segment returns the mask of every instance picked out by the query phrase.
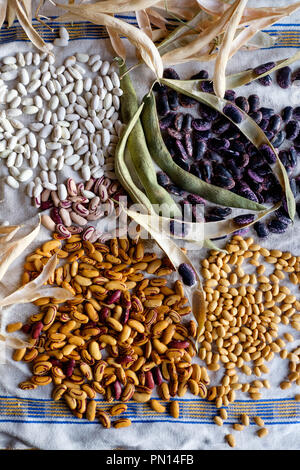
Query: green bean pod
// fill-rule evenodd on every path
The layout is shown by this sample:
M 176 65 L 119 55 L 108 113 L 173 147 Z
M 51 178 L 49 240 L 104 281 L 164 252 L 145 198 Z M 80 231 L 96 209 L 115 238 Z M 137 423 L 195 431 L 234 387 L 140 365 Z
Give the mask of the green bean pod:
M 130 153 L 131 158 L 138 177 L 145 191 L 148 198 L 158 212 L 162 212 L 167 211 L 170 217 L 182 217 L 182 212 L 170 194 L 162 187 L 158 183 L 156 173 L 151 154 L 149 152 L 146 141 L 143 128 L 140 119 L 138 119 L 128 138 L 127 147 Z M 121 87 L 123 91 L 121 98 L 121 113 L 123 123 L 128 124 L 133 118 L 139 107 L 137 97 L 129 75 L 126 71 L 125 65 L 120 65 L 120 75 L 124 75 L 121 81 Z
M 145 105 L 142 111 L 141 119 L 148 147 L 151 154 L 156 163 L 170 178 L 176 185 L 186 191 L 200 196 L 209 201 L 223 206 L 258 211 L 267 209 L 260 204 L 238 195 L 230 191 L 205 182 L 199 178 L 183 169 L 174 162 L 164 142 L 162 137 L 157 114 L 154 94 L 151 92 L 143 98 Z
M 149 213 L 154 212 L 153 207 L 150 201 L 144 192 L 138 188 L 132 178 L 128 168 L 125 161 L 126 147 L 129 136 L 133 128 L 140 116 L 141 111 L 144 105 L 141 104 L 131 121 L 127 124 L 125 129 L 122 133 L 118 142 L 115 153 L 114 163 L 115 168 L 115 172 L 119 181 L 128 194 L 134 202 L 139 204 L 145 207 Z

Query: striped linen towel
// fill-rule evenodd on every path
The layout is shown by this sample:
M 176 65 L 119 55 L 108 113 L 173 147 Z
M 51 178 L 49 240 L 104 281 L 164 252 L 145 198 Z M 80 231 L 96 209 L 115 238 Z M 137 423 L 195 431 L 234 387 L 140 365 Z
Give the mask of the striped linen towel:
M 6 351 L 6 363 L 0 366 L 0 448 L 27 449 L 120 449 L 174 449 L 179 450 L 214 449 L 229 449 L 224 439 L 225 433 L 231 432 L 231 426 L 243 412 L 261 416 L 269 429 L 269 434 L 263 439 L 258 439 L 255 434 L 256 428 L 252 422 L 248 430 L 237 434 L 237 449 L 300 449 L 300 403 L 293 398 L 297 392 L 297 385 L 286 391 L 279 390 L 278 384 L 285 377 L 287 364 L 275 359 L 270 365 L 269 378 L 272 389 L 263 391 L 263 399 L 256 401 L 245 399 L 245 395 L 237 393 L 237 400 L 228 407 L 228 421 L 221 428 L 212 422 L 217 410 L 212 403 L 188 394 L 179 399 L 180 415 L 178 419 L 171 418 L 169 413 L 155 414 L 147 404 L 129 403 L 125 416 L 132 420 L 133 425 L 126 429 L 103 429 L 99 423 L 76 418 L 70 413 L 63 401 L 55 402 L 50 399 L 50 386 L 31 391 L 18 390 L 18 384 L 30 375 L 26 364 L 12 362 L 10 351 Z M 229 64 L 228 73 L 239 71 L 272 60 L 276 60 L 291 56 L 299 46 L 300 29 L 299 14 L 268 28 L 268 32 L 278 38 L 271 49 L 240 53 Z M 81 21 L 68 26 L 70 40 L 68 49 L 58 51 L 58 63 L 64 56 L 79 52 L 99 53 L 107 57 L 114 57 L 104 28 Z M 0 220 L 7 219 L 12 223 L 26 222 L 33 223 L 35 212 L 23 194 L 5 187 L 4 194 L 6 205 L 0 207 Z M 280 110 L 289 102 L 300 105 L 300 98 L 295 90 L 265 89 L 254 83 L 240 91 L 249 94 L 255 92 L 260 94 L 265 106 L 271 105 Z M 20 51 L 25 52 L 33 48 L 16 21 L 9 30 L 2 28 L 0 32 L 0 58 Z M 286 237 L 271 236 L 263 245 L 268 247 L 280 244 L 280 249 L 289 250 L 299 256 L 300 246 L 298 231 L 300 223 L 298 219 Z M 53 32 L 37 23 L 33 22 L 46 41 L 52 41 L 57 35 L 59 25 L 52 16 L 49 21 Z M 3 324 L 26 318 L 30 311 L 27 305 L 22 308 L 12 308 L 4 320 Z M 204 67 L 211 71 L 212 64 L 191 64 L 177 67 L 179 72 L 184 79 Z M 135 71 L 135 82 L 141 97 L 144 93 L 147 72 L 144 67 L 142 77 Z M 108 404 L 98 399 L 98 409 L 107 409 Z M 47 237 L 47 233 L 42 230 L 37 244 Z M 129 14 L 126 19 L 135 24 L 135 17 Z M 16 275 L 20 274 L 21 267 L 16 265 Z M 286 3 L 273 0 L 272 5 Z M 5 170 L 0 166 L 0 178 Z M 249 381 L 244 376 L 241 381 Z M 197 264 L 200 257 L 195 256 Z

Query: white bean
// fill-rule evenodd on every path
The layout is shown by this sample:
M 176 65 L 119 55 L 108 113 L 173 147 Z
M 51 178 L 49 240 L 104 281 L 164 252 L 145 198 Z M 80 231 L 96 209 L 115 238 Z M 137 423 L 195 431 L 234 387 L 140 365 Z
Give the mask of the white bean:
M 119 76 L 115 71 L 113 72 L 112 72 L 110 76 L 112 83 L 114 87 L 115 88 L 119 88 L 120 86 L 120 81 Z
M 13 176 L 9 175 L 8 177 L 7 175 L 6 181 L 8 185 L 14 189 L 18 189 L 19 187 L 19 183 Z
M 87 112 L 86 108 L 83 107 L 83 106 L 76 104 L 75 105 L 75 110 L 76 112 L 80 117 L 85 118 L 88 116 L 88 112 Z
M 43 101 L 40 95 L 35 95 L 34 98 L 34 102 L 35 106 L 37 106 L 40 110 L 43 106 Z
M 38 89 L 41 85 L 41 81 L 38 79 L 34 79 L 36 80 L 31 81 L 27 88 L 27 92 L 29 93 L 33 93 L 38 90 Z
M 18 93 L 16 89 L 12 89 L 9 91 L 8 92 L 6 96 L 6 103 L 11 103 L 17 96 L 18 98 Z
M 61 171 L 62 170 L 64 166 L 65 157 L 66 156 L 63 155 L 59 156 L 59 157 L 57 161 L 57 166 L 56 170 L 59 171 Z
M 85 78 L 85 79 L 83 83 L 83 87 L 85 91 L 89 91 L 91 89 L 92 83 L 92 79 L 89 77 Z
M 26 96 L 27 95 L 27 91 L 25 86 L 20 81 L 17 85 L 17 89 L 18 93 L 22 96 Z
M 10 119 L 10 122 L 12 126 L 16 129 L 22 129 L 24 128 L 24 124 L 20 121 L 16 119 L 12 118 L 14 119 Z
M 49 103 L 49 107 L 51 111 L 55 111 L 57 108 L 59 104 L 59 99 L 57 95 L 53 95 L 50 100 Z
M 25 55 L 25 62 L 27 66 L 28 66 L 32 64 L 33 54 L 30 50 L 29 53 L 28 51 Z
M 100 72 L 101 75 L 106 75 L 108 72 L 110 67 L 110 63 L 108 61 L 104 61 L 101 67 Z
M 56 94 L 55 93 L 55 87 L 53 81 L 54 80 L 49 80 L 46 85 L 46 86 L 48 90 L 51 94 L 52 95 Z
M 96 54 L 98 55 L 94 55 L 90 56 L 89 60 L 88 61 L 88 65 L 91 66 L 96 62 L 101 59 L 100 55 Z
M 119 97 L 123 95 L 123 90 L 120 88 L 117 87 L 113 89 L 112 92 L 113 94 L 119 96 Z
M 39 53 L 34 53 L 33 58 L 33 63 L 36 67 L 37 66 L 40 64 L 41 58 Z
M 39 158 L 38 152 L 34 150 L 33 150 L 30 157 L 30 167 L 34 169 L 38 166 Z
M 37 68 L 32 72 L 31 77 L 31 81 L 36 81 L 34 80 L 40 79 L 41 75 L 41 71 Z
M 11 102 L 10 104 L 10 108 L 16 110 L 19 106 L 21 103 L 22 98 L 20 96 L 16 96 Z
M 87 54 L 81 53 L 77 53 L 76 56 L 76 60 L 81 63 L 87 63 L 89 60 L 89 55 Z
M 47 71 L 48 71 L 49 67 L 49 63 L 50 62 L 46 61 L 42 63 L 40 69 L 41 73 L 43 73 Z
M 69 34 L 67 29 L 63 26 L 62 25 L 59 29 L 59 35 L 61 38 L 67 40 L 65 41 L 69 41 Z
M 74 90 L 76 94 L 77 95 L 81 95 L 83 92 L 83 80 L 81 79 L 75 82 Z
M 82 79 L 82 74 L 75 68 L 71 66 L 69 67 L 67 68 L 69 69 L 67 69 L 70 74 L 73 78 L 73 79 L 77 80 Z
M 90 132 L 92 134 L 96 131 L 95 127 L 91 121 L 90 120 L 86 120 L 85 122 L 85 126 L 88 132 Z
M 23 171 L 22 171 L 17 179 L 21 182 L 25 182 L 32 178 L 33 174 L 33 173 L 32 169 L 27 169 Z
M 77 97 L 76 93 L 72 91 L 71 93 L 70 91 L 69 97 L 69 101 L 71 105 L 75 104 L 77 99 Z
M 67 199 L 68 193 L 65 185 L 63 184 L 59 184 L 57 189 L 58 191 L 58 196 L 61 201 Z
M 80 160 L 73 166 L 74 171 L 78 171 L 83 166 L 83 162 L 84 161 Z
M 11 108 L 6 111 L 6 115 L 9 119 L 17 117 L 22 115 L 22 111 L 18 108 Z
M 20 52 L 18 52 L 16 56 L 16 59 L 17 63 L 20 67 L 24 67 L 26 65 L 25 61 L 24 54 Z
M 63 73 L 58 75 L 57 79 L 61 86 L 64 87 L 67 85 L 67 81 L 64 75 L 63 76 L 64 71 Z
M 14 167 L 15 166 L 17 168 L 21 168 L 21 167 L 23 163 L 23 157 L 22 153 L 17 153 L 17 155 L 15 163 Z
M 45 86 L 41 86 L 39 92 L 40 90 L 40 93 L 42 97 L 45 101 L 49 101 L 51 98 L 51 94 Z
M 108 91 L 112 91 L 114 87 L 111 79 L 108 75 L 104 76 L 103 79 L 104 85 Z
M 83 165 L 81 169 L 81 173 L 84 180 L 87 181 L 90 179 L 91 175 L 90 171 L 90 167 L 87 165 Z
M 103 128 L 101 132 L 102 142 L 103 147 L 107 147 L 109 145 L 110 141 L 110 134 L 108 129 Z
M 75 165 L 80 159 L 80 156 L 76 154 L 71 155 L 70 157 L 66 158 L 65 163 L 66 165 L 71 166 Z
M 32 105 L 28 106 L 24 106 L 23 109 L 23 113 L 29 115 L 31 115 L 36 114 L 39 110 L 40 109 L 36 106 Z
M 66 39 L 60 38 L 55 38 L 53 42 L 55 46 L 60 47 L 66 47 L 68 45 L 68 41 Z
M 27 141 L 29 145 L 31 148 L 35 148 L 37 143 L 37 140 L 35 134 L 32 132 L 30 132 L 27 136 Z
M 55 170 L 57 166 L 57 159 L 52 157 L 51 157 L 48 162 L 48 169 L 51 170 Z
M 39 166 L 44 170 L 48 170 L 48 166 L 47 159 L 42 155 L 40 155 L 39 160 Z
M 49 110 L 46 110 L 44 113 L 43 118 L 43 122 L 45 125 L 49 125 L 51 120 L 52 114 L 53 113 Z
M 91 67 L 91 71 L 94 72 L 94 73 L 99 71 L 102 66 L 102 62 L 103 64 L 102 60 L 97 60 Z
M 9 81 L 14 80 L 16 79 L 18 75 L 18 71 L 16 70 L 12 70 L 5 72 L 1 73 L 1 79 L 4 81 Z
M 16 159 L 17 155 L 16 152 L 11 152 L 9 156 L 6 161 L 6 166 L 9 168 L 14 166 L 15 164 Z
M 15 167 L 11 167 L 10 169 L 9 167 L 9 171 L 10 175 L 17 179 L 20 174 L 20 170 L 19 169 Z
M 58 96 L 60 104 L 65 107 L 67 107 L 69 105 L 69 101 L 67 95 L 65 93 L 61 92 Z
M 42 138 L 38 140 L 38 151 L 40 155 L 45 155 L 47 150 L 45 140 Z
M 56 142 L 52 141 L 54 142 L 47 142 L 46 144 L 46 148 L 49 150 L 56 150 L 61 148 L 61 144 L 60 142 Z
M 41 130 L 40 129 L 39 136 L 42 138 L 47 138 L 51 133 L 53 129 L 53 126 L 50 124 L 46 125 L 45 124 Z
M 53 184 L 48 181 L 46 181 L 43 183 L 43 187 L 48 190 L 53 191 L 55 191 L 57 188 L 57 186 Z
M 66 113 L 65 109 L 64 107 L 60 107 L 57 109 L 57 113 L 58 121 L 64 121 L 64 120 Z
M 30 181 L 26 186 L 26 192 L 27 196 L 31 197 L 29 198 L 33 197 L 33 192 L 35 185 L 36 184 L 32 181 Z

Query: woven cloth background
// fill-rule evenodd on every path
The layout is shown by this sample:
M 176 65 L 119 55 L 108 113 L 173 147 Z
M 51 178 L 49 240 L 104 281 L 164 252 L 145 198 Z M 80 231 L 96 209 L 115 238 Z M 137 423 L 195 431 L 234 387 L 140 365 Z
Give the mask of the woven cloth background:
M 263 391 L 264 399 L 254 402 L 237 393 L 237 400 L 228 407 L 228 421 L 222 429 L 214 425 L 213 420 L 216 410 L 213 404 L 188 394 L 180 400 L 180 417 L 175 421 L 168 413 L 154 414 L 147 404 L 130 403 L 125 416 L 132 418 L 133 426 L 127 430 L 103 430 L 97 422 L 91 423 L 84 419 L 80 420 L 71 415 L 63 402 L 53 402 L 50 397 L 50 387 L 43 387 L 34 391 L 22 391 L 17 388 L 17 384 L 29 376 L 27 364 L 12 363 L 8 352 L 6 364 L 0 366 L 0 448 L 76 449 L 112 449 L 116 448 L 133 449 L 225 449 L 224 436 L 242 412 L 261 416 L 270 428 L 269 435 L 263 439 L 255 438 L 255 426 L 237 436 L 239 449 L 300 449 L 300 403 L 293 398 L 298 391 L 296 385 L 286 391 L 279 390 L 278 385 L 286 373 L 286 364 L 275 359 L 270 365 L 270 378 L 272 389 Z M 276 43 L 272 48 L 254 52 L 239 53 L 229 65 L 229 73 L 269 61 L 291 56 L 299 46 L 300 30 L 299 13 L 267 29 L 270 34 L 277 37 Z M 81 21 L 67 26 L 70 36 L 68 51 L 59 50 L 57 60 L 79 51 L 99 52 L 106 57 L 114 57 L 104 28 Z M 1 194 L 6 202 L 0 206 L 0 220 L 7 219 L 12 223 L 26 222 L 30 224 L 36 222 L 36 210 L 29 205 L 28 200 L 21 192 L 16 193 L 1 184 Z M 21 51 L 33 50 L 31 45 L 16 20 L 9 30 L 4 27 L 0 31 L 0 58 Z M 298 89 L 283 92 L 277 87 L 273 93 L 253 83 L 247 89 L 247 95 L 255 91 L 259 93 L 265 106 L 273 105 L 279 111 L 288 101 L 300 105 Z M 262 245 L 275 247 L 300 255 L 299 230 L 298 218 L 285 237 L 273 236 Z M 56 37 L 59 25 L 52 15 L 47 23 L 53 28 L 53 32 L 34 20 L 34 25 L 46 41 L 52 41 Z M 9 318 L 5 317 L 2 327 L 8 322 L 24 318 L 31 311 L 28 305 L 21 309 L 16 307 L 9 310 Z M 177 67 L 183 79 L 204 67 L 211 71 L 212 64 L 192 64 Z M 142 68 L 134 74 L 137 91 L 142 96 L 147 86 L 147 70 Z M 7 282 L 12 285 L 18 279 L 22 259 Z M 42 230 L 36 245 L 48 237 L 46 231 Z M 136 25 L 135 15 L 131 14 L 123 18 Z M 205 254 L 204 250 L 193 255 L 197 262 Z M 98 399 L 98 407 L 105 410 L 109 405 Z M 133 57 L 134 50 L 129 47 L 129 64 Z M 268 4 L 285 4 L 294 2 L 273 1 Z M 0 178 L 4 176 L 6 170 L 0 167 Z

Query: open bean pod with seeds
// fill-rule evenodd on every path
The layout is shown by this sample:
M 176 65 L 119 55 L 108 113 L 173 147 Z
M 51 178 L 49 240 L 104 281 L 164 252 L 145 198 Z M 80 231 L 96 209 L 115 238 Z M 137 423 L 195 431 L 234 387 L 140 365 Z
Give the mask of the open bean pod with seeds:
M 291 174 L 297 163 L 297 121 L 292 117 L 297 115 L 297 109 L 285 108 L 280 115 L 270 108 L 262 107 L 258 95 L 251 95 L 247 98 L 239 95 L 232 89 L 227 91 L 223 100 L 214 95 L 207 73 L 204 69 L 189 80 L 181 80 L 174 69 L 166 69 L 161 85 L 156 85 L 157 114 L 161 116 L 159 122 L 164 142 L 159 143 L 161 151 L 156 160 L 161 169 L 157 176 L 161 184 L 178 197 L 186 196 L 186 199 L 180 201 L 183 207 L 190 202 L 199 203 L 205 205 L 206 201 L 219 203 L 220 190 L 225 188 L 232 193 L 232 198 L 227 198 L 227 208 L 207 206 L 204 220 L 211 221 L 224 220 L 231 212 L 231 207 L 239 207 L 235 195 L 243 196 L 249 200 L 249 207 L 245 203 L 243 207 L 253 210 L 258 209 L 250 206 L 251 202 L 270 205 L 283 200 L 282 207 L 278 209 L 267 226 L 257 221 L 254 227 L 260 237 L 265 238 L 269 232 L 283 233 L 295 217 L 295 198 L 297 194 L 297 179 Z M 266 74 L 264 64 L 254 72 L 246 72 L 228 77 L 227 82 L 233 86 L 239 86 Z M 282 74 L 289 72 L 289 64 L 298 58 L 297 53 L 293 58 L 270 64 L 268 70 L 277 71 L 277 78 L 279 85 Z M 254 220 L 254 215 L 250 213 L 235 217 L 237 223 L 243 225 Z M 276 150 L 284 143 L 286 139 L 293 143 L 289 150 Z M 153 108 L 153 98 L 147 98 L 149 109 Z M 158 130 L 157 118 L 154 111 L 153 120 Z M 145 127 L 150 114 L 149 110 L 145 115 Z M 199 119 L 195 114 L 196 108 L 199 113 Z M 185 108 L 190 108 L 191 112 L 185 112 Z M 291 77 L 291 71 L 287 76 Z

